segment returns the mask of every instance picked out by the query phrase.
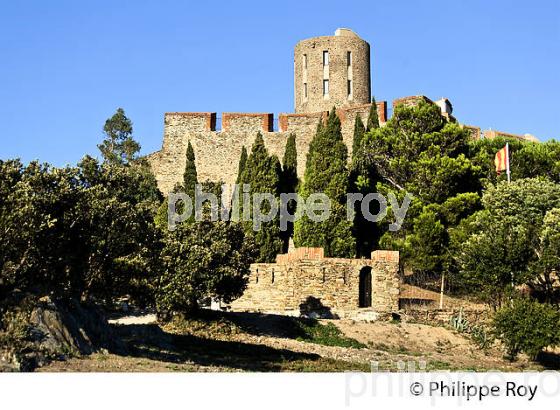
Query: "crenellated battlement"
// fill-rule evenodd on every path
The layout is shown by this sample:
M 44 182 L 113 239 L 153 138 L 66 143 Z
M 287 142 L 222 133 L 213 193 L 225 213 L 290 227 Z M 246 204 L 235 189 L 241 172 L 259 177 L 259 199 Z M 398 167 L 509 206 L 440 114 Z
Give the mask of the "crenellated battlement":
M 216 113 L 206 112 L 170 112 L 164 114 L 164 126 L 166 127 L 171 124 L 181 124 L 189 127 L 193 131 L 214 131 L 216 128 Z
M 361 104 L 359 105 L 355 105 L 342 107 L 337 109 L 337 113 L 341 121 L 342 122 L 346 122 L 347 118 L 351 117 L 353 121 L 358 113 L 365 125 L 372 104 Z M 387 122 L 387 101 L 376 102 L 377 106 L 377 111 L 380 124 L 382 125 Z
M 297 114 L 289 113 L 283 113 L 279 115 L 279 128 L 281 132 L 293 132 L 300 129 L 304 127 L 314 127 L 316 128 L 319 121 L 324 120 L 328 117 L 328 110 L 323 112 L 311 113 L 301 113 Z
M 212 131 L 238 133 L 256 132 L 269 133 L 274 132 L 274 113 L 253 113 L 223 112 L 221 118 L 221 131 L 216 129 L 218 114 L 214 112 L 165 112 L 164 126 L 178 126 L 185 127 L 192 132 L 205 132 Z M 326 121 L 329 111 L 310 113 L 282 113 L 278 115 L 279 132 L 295 132 L 311 127 L 315 130 L 319 120 Z M 337 108 L 337 113 L 342 123 L 351 118 L 353 122 L 358 113 L 365 123 L 370 110 L 371 104 L 356 105 Z M 384 124 L 387 120 L 387 101 L 377 102 L 377 110 L 380 123 Z
M 163 193 L 168 193 L 181 179 L 185 162 L 185 153 L 189 140 L 194 147 L 198 174 L 201 180 L 221 181 L 232 184 L 236 180 L 238 163 L 242 148 L 250 149 L 258 132 L 262 133 L 268 151 L 280 159 L 283 157 L 287 138 L 292 133 L 296 135 L 296 147 L 298 154 L 298 175 L 302 177 L 305 170 L 305 161 L 309 147 L 320 121 L 326 121 L 329 111 L 307 113 L 279 113 L 278 118 L 278 131 L 274 126 L 275 122 L 274 113 L 251 113 L 225 112 L 221 114 L 221 128 L 218 123 L 220 119 L 215 112 L 170 112 L 165 114 L 164 123 L 164 138 L 161 150 L 147 157 L 154 170 L 159 186 Z M 351 158 L 355 120 L 358 114 L 365 125 L 368 120 L 371 104 L 355 104 L 337 108 L 337 114 L 340 119 L 343 140 L 348 149 L 348 158 Z M 452 106 L 448 99 L 443 98 L 435 102 L 423 95 L 398 98 L 391 103 L 394 108 L 398 105 L 414 106 L 423 101 L 439 106 L 443 115 L 448 121 L 457 122 L 452 115 Z M 488 138 L 499 136 L 528 140 L 536 140 L 531 136 L 521 136 L 493 131 L 481 132 L 480 128 L 467 125 L 460 126 L 469 131 L 473 139 Z M 386 101 L 381 101 L 376 104 L 380 123 L 382 127 L 388 120 L 388 105 Z
M 200 181 L 208 180 L 232 183 L 236 180 L 238 163 L 242 148 L 250 149 L 258 132 L 262 133 L 266 146 L 270 153 L 282 159 L 287 139 L 291 133 L 296 134 L 296 147 L 298 154 L 298 174 L 302 177 L 305 170 L 305 161 L 309 146 L 320 121 L 325 121 L 329 113 L 325 111 L 313 113 L 281 113 L 278 117 L 278 131 L 274 130 L 274 113 L 248 113 L 226 112 L 221 114 L 221 128 L 218 123 L 220 119 L 216 112 L 167 112 L 164 117 L 164 138 L 161 150 L 148 156 L 148 160 L 152 165 L 159 186 L 163 193 L 168 193 L 181 180 L 185 164 L 185 154 L 189 140 L 194 148 L 198 174 Z M 355 118 L 359 114 L 365 125 L 372 104 L 361 104 L 337 108 L 337 114 L 341 121 L 343 139 L 348 148 L 350 159 L 351 153 Z M 381 124 L 387 120 L 387 103 L 383 101 L 376 104 Z
M 273 127 L 274 115 L 271 113 L 222 113 L 222 131 L 237 132 L 245 132 L 249 133 L 254 132 L 273 132 Z

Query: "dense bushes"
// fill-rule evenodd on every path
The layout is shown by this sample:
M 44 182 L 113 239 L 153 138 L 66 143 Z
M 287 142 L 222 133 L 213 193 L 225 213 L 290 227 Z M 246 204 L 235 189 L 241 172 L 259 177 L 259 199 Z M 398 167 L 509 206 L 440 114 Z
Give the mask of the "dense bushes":
M 87 156 L 78 166 L 59 169 L 33 162 L 24 167 L 19 161 L 0 161 L 0 188 L 5 194 L 0 204 L 0 225 L 2 232 L 0 251 L 0 294 L 4 295 L 16 289 L 37 294 L 57 293 L 80 298 L 95 298 L 104 299 L 128 294 L 139 285 L 151 266 L 157 235 L 153 222 L 153 215 L 159 200 L 158 189 L 146 182 L 146 171 L 142 165 L 117 166 L 99 163 Z
M 463 222 L 453 238 L 458 271 L 451 277 L 457 286 L 496 307 L 500 306 L 517 286 L 526 284 L 535 290 L 541 291 L 549 301 L 553 299 L 553 291 L 551 274 L 557 265 L 558 239 L 555 216 L 560 205 L 560 185 L 544 178 L 528 178 L 516 180 L 510 183 L 500 182 L 495 186 L 488 187 L 481 200 L 485 208 Z
M 373 129 L 363 137 L 359 155 L 353 158 L 353 169 L 360 174 L 357 178 L 357 187 L 367 191 L 396 195 L 400 203 L 406 193 L 413 194 L 413 199 L 401 229 L 395 232 L 389 231 L 387 221 L 378 222 L 379 242 L 372 247 L 399 250 L 406 267 L 424 280 L 439 275 L 449 267 L 451 261 L 449 249 L 449 231 L 459 223 L 460 219 L 468 216 L 479 208 L 478 197 L 481 187 L 482 168 L 469 158 L 469 134 L 455 123 L 447 122 L 436 105 L 423 102 L 416 107 L 397 106 L 392 117 L 384 127 Z M 389 209 L 389 218 L 393 212 Z
M 132 124 L 121 109 L 104 124 L 106 139 L 99 146 L 103 156 L 103 163 L 87 155 L 76 167 L 57 168 L 33 162 L 26 166 L 17 160 L 0 162 L 0 300 L 7 301 L 15 294 L 52 295 L 62 298 L 93 301 L 111 306 L 114 301 L 125 296 L 141 306 L 157 306 L 168 311 L 193 311 L 202 298 L 213 297 L 229 301 L 243 292 L 250 264 L 255 258 L 255 245 L 238 223 L 189 221 L 171 233 L 164 222 L 156 227 L 156 214 L 162 203 L 162 198 L 148 164 L 136 155 L 140 147 L 132 137 Z M 184 185 L 192 192 L 197 181 L 193 150 L 189 144 Z M 205 188 L 215 190 L 213 185 Z
M 257 250 L 251 238 L 246 236 L 242 226 L 236 223 L 203 221 L 186 224 L 181 224 L 174 230 L 166 233 L 161 258 L 163 272 L 160 278 L 156 295 L 158 310 L 166 312 L 191 312 L 197 309 L 201 301 L 206 298 L 220 299 L 227 303 L 240 296 L 246 285 L 250 265 L 257 255 Z
M 499 310 L 496 314 L 493 323 L 497 337 L 502 341 L 506 348 L 509 357 L 513 360 L 521 352 L 527 354 L 530 358 L 535 359 L 542 350 L 547 347 L 552 347 L 560 343 L 560 315 L 557 309 L 547 304 L 543 304 L 531 299 L 524 298 L 514 300 L 511 306 L 505 307 Z

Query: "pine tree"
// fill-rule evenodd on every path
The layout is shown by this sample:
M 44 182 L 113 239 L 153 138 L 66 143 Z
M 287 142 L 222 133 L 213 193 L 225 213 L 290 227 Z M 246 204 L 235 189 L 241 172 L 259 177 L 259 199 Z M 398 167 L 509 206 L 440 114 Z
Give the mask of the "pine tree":
M 133 130 L 131 120 L 125 114 L 123 108 L 118 108 L 116 112 L 111 118 L 107 119 L 104 125 L 103 131 L 106 137 L 98 147 L 106 163 L 115 164 L 127 164 L 138 158 L 136 157 L 141 148 L 139 143 L 132 136 Z
M 366 131 L 363 123 L 359 114 L 357 114 L 355 120 L 353 140 L 352 153 L 352 159 L 356 158 L 360 147 L 361 141 Z
M 187 195 L 194 201 L 195 193 L 195 188 L 198 182 L 197 177 L 197 173 L 195 161 L 195 156 L 193 148 L 189 140 L 186 155 L 186 163 L 183 178 L 183 187 Z
M 242 149 L 238 167 L 238 172 L 237 176 L 236 183 L 239 184 L 241 179 L 242 173 L 246 165 L 247 159 L 247 151 L 245 146 L 243 146 Z
M 273 262 L 278 254 L 282 251 L 282 240 L 278 215 L 272 221 L 261 223 L 260 229 L 255 231 L 253 223 L 254 218 L 252 206 L 253 206 L 253 195 L 257 193 L 271 193 L 277 200 L 281 189 L 280 181 L 281 179 L 281 167 L 280 162 L 276 156 L 270 156 L 264 144 L 263 135 L 259 132 L 251 149 L 251 153 L 248 157 L 239 182 L 241 186 L 240 200 L 238 204 L 239 214 L 240 219 L 244 219 L 244 213 L 251 215 L 250 221 L 244 221 L 243 224 L 246 232 L 252 234 L 259 249 L 259 255 L 256 262 Z M 249 184 L 250 206 L 250 210 L 244 210 L 243 191 L 243 184 Z M 267 215 L 270 210 L 270 205 L 268 201 L 262 201 L 260 212 Z
M 378 114 L 377 109 L 377 105 L 374 97 L 372 97 L 372 103 L 368 117 L 368 119 L 366 129 L 368 132 L 372 130 L 380 127 Z
M 296 222 L 294 238 L 297 246 L 320 247 L 324 248 L 326 256 L 345 257 L 351 257 L 355 255 L 355 242 L 352 236 L 352 222 L 346 220 L 346 194 L 348 189 L 349 177 L 347 166 L 347 149 L 342 139 L 341 124 L 334 107 L 325 126 L 319 127 L 317 133 L 311 142 L 307 158 L 305 175 L 300 194 L 307 199 L 312 193 L 325 193 L 330 200 L 330 216 L 325 222 L 315 222 L 304 216 Z

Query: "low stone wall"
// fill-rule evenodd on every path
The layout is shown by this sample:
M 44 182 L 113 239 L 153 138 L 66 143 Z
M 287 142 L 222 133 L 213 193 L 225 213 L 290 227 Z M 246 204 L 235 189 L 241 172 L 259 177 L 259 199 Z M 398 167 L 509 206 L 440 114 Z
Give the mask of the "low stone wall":
M 426 324 L 439 326 L 444 325 L 449 325 L 452 318 L 459 315 L 461 311 L 464 318 L 471 324 L 479 324 L 487 322 L 491 317 L 491 309 L 462 309 L 458 308 L 452 309 L 431 309 L 406 309 L 401 311 L 401 320 L 409 322 L 416 322 Z

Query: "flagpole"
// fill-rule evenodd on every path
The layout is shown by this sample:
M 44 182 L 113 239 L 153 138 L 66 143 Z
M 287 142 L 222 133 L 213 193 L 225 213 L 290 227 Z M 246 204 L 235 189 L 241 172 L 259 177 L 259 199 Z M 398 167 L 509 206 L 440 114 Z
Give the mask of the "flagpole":
M 510 163 L 509 147 L 509 143 L 506 143 L 506 170 L 508 183 L 511 183 Z
M 511 183 L 510 161 L 509 144 L 509 143 L 506 143 L 506 169 L 508 184 Z M 512 307 L 513 305 L 513 292 L 515 288 L 515 284 L 514 275 L 513 271 L 510 272 L 511 276 L 511 279 L 512 293 L 510 296 L 510 303 Z

